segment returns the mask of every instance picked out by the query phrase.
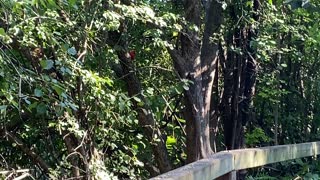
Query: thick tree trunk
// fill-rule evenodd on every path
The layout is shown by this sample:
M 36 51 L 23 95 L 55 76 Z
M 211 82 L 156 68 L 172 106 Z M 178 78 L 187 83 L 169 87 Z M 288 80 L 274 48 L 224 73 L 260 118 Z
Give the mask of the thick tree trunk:
M 207 154 L 212 153 L 210 145 L 210 128 L 209 124 L 212 104 L 212 91 L 213 85 L 215 78 L 218 74 L 216 72 L 217 68 L 217 63 L 219 56 L 219 40 L 212 41 L 212 36 L 214 36 L 214 33 L 218 33 L 223 20 L 223 11 L 221 2 L 214 0 L 206 2 L 210 4 L 208 4 L 206 10 L 206 15 L 205 28 L 203 37 L 203 41 L 201 49 L 201 57 L 202 89 L 204 106 L 204 110 L 203 114 L 204 122 L 202 125 L 203 138 L 205 141 L 206 146 L 204 147 Z M 217 119 L 213 119 L 212 125 L 217 125 Z M 215 107 L 219 105 L 215 104 Z M 216 127 L 212 127 L 215 129 Z
M 174 67 L 179 73 L 181 77 L 189 79 L 192 83 L 189 88 L 185 93 L 187 129 L 187 162 L 191 162 L 208 156 L 212 151 L 210 144 L 210 129 L 209 125 L 211 102 L 212 87 L 216 68 L 216 63 L 218 55 L 218 42 L 212 42 L 211 38 L 214 33 L 218 32 L 222 21 L 222 5 L 220 1 L 214 0 L 209 0 L 206 5 L 206 9 L 205 28 L 201 46 L 199 42 L 198 32 L 193 31 L 188 28 L 185 29 L 186 33 L 181 34 L 181 49 L 169 50 L 170 53 L 174 61 Z M 199 28 L 201 24 L 201 2 L 196 0 L 187 0 L 185 4 L 186 20 Z
M 234 63 L 235 61 L 234 54 L 230 51 L 227 52 L 227 57 L 225 60 L 223 67 L 223 76 L 224 80 L 223 89 L 221 109 L 221 112 L 224 130 L 224 134 L 225 144 L 227 149 L 232 149 L 233 145 L 233 139 L 232 141 L 233 135 L 233 130 L 232 111 L 232 99 L 233 79 L 233 75 Z M 227 38 L 227 46 L 229 46 L 234 43 L 233 42 L 233 36 L 231 33 Z

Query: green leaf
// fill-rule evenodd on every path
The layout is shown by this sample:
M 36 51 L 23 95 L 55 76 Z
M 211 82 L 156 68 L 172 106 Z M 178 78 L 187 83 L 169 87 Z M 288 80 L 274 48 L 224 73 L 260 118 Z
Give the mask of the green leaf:
M 134 164 L 137 166 L 143 167 L 144 165 L 144 163 L 140 161 L 136 160 L 135 162 L 134 160 Z
M 8 105 L 1 105 L 0 108 L 0 110 L 6 110 L 7 106 Z
M 189 90 L 189 86 L 185 85 L 183 85 L 183 89 L 187 91 Z
M 69 54 L 73 56 L 77 54 L 77 52 L 75 48 L 73 47 L 72 47 L 68 49 L 67 52 Z
M 76 105 L 73 103 L 68 103 L 69 107 L 73 108 L 72 109 L 76 111 L 78 109 L 77 105 Z
M 47 108 L 45 104 L 43 103 L 42 103 L 38 105 L 37 108 L 37 113 L 41 115 L 46 114 L 47 110 Z
M 57 85 L 55 85 L 52 87 L 59 96 L 61 96 L 64 91 L 64 90 L 61 86 Z
M 54 0 L 48 0 L 48 3 L 52 6 L 50 7 L 56 8 L 57 6 Z
M 113 86 L 113 82 L 110 78 L 106 77 L 105 79 L 104 77 L 104 82 L 107 83 L 108 86 Z
M 25 102 L 29 105 L 32 103 L 26 98 L 23 98 Z
M 172 35 L 173 37 L 177 37 L 179 33 L 176 31 L 174 31 Z
M 75 5 L 77 0 L 68 0 L 68 2 L 70 6 L 74 6 Z
M 168 149 L 172 149 L 172 146 L 176 144 L 177 142 L 176 138 L 173 136 L 168 136 L 167 139 L 166 144 L 168 148 Z
M 52 121 L 50 121 L 48 125 L 50 127 L 54 127 L 58 124 L 56 122 Z
M 286 68 L 287 66 L 287 64 L 283 63 L 279 65 L 283 66 L 282 67 Z
M 135 96 L 132 98 L 137 102 L 141 102 L 141 99 Z
M 253 7 L 253 2 L 251 1 L 247 1 L 246 3 L 246 7 L 247 6 L 251 8 Z
M 55 63 L 51 60 L 43 60 L 39 62 L 41 63 L 40 64 L 42 68 L 48 70 L 52 68 L 54 64 Z
M 147 88 L 146 92 L 151 95 L 155 94 L 154 93 L 154 89 L 149 87 L 150 88 Z
M 185 123 L 187 121 L 183 120 L 185 119 L 177 118 L 178 121 L 182 123 Z
M 34 91 L 34 95 L 37 97 L 42 97 L 43 95 L 43 94 L 42 90 L 36 88 Z
M 116 101 L 116 97 L 114 95 L 110 94 L 108 94 L 108 96 L 110 99 L 110 100 L 112 103 Z
M 122 100 L 119 104 L 119 110 L 122 111 L 125 109 L 125 104 Z
M 27 107 L 30 109 L 33 109 L 37 107 L 38 103 L 39 102 L 35 102 L 33 103 Z
M 42 6 L 46 8 L 47 6 L 46 2 L 43 0 L 39 0 Z
M 1 105 L 0 108 L 0 112 L 1 114 L 5 114 L 6 113 L 7 105 Z
M 145 103 L 141 101 L 142 102 L 138 102 L 137 104 L 139 107 L 143 107 Z
M 0 36 L 6 36 L 6 32 L 5 31 L 3 28 L 0 28 Z

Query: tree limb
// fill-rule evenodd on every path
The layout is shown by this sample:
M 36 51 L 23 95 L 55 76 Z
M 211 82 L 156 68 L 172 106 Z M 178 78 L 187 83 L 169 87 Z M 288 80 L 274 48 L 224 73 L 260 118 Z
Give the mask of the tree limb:
M 124 81 L 126 82 L 129 96 L 132 97 L 134 96 L 139 98 L 143 102 L 143 105 L 138 105 L 137 101 L 133 99 L 131 100 L 134 105 L 135 112 L 137 110 L 139 123 L 143 129 L 146 136 L 151 144 L 156 161 L 161 173 L 167 172 L 172 169 L 172 167 L 168 155 L 165 142 L 159 129 L 156 125 L 157 123 L 153 117 L 151 108 L 147 104 L 146 99 L 142 95 L 142 90 L 140 81 L 134 72 L 134 66 L 132 62 L 128 53 L 123 50 L 117 53 L 120 60 L 123 72 L 125 74 Z
M 49 171 L 50 168 L 48 164 L 35 152 L 29 148 L 28 148 L 26 144 L 24 144 L 22 140 L 19 138 L 13 133 L 6 131 L 8 130 L 3 130 L 5 131 L 5 135 L 11 143 L 15 143 L 17 147 L 21 149 L 24 153 L 28 155 L 32 161 L 36 164 L 47 174 L 51 171 Z

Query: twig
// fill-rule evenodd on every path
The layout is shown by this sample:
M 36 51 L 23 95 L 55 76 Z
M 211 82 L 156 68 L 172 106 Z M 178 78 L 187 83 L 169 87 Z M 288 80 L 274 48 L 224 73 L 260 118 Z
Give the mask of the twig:
M 3 160 L 7 168 L 9 168 L 8 164 L 5 158 L 0 154 L 0 156 Z M 1 170 L 0 173 L 1 175 Z
M 87 130 L 84 135 L 80 144 L 74 149 L 75 151 L 81 147 L 82 146 L 83 146 L 84 141 L 87 135 Z
M 141 69 L 152 68 L 161 70 L 171 72 L 173 72 L 173 70 L 172 70 L 158 66 L 154 66 L 150 65 L 152 66 L 146 66 L 137 68 L 136 71 L 140 71 L 138 70 Z
M 25 172 L 29 172 L 31 170 L 29 169 L 21 169 L 17 170 L 13 170 L 9 171 L 10 170 L 0 171 L 0 174 L 4 174 L 3 175 L 7 174 L 11 172 L 21 173 Z
M 86 176 L 80 176 L 76 177 L 67 178 L 64 180 L 72 180 L 82 178 Z
M 16 180 L 21 180 L 27 177 L 31 177 L 31 179 L 36 179 L 34 178 L 33 178 L 31 174 L 27 173 L 25 173 L 20 176 L 13 179 Z

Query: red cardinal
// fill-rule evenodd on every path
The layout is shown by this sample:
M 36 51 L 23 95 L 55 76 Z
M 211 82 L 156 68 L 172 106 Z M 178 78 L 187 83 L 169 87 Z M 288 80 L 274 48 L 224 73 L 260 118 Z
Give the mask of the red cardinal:
M 129 50 L 130 59 L 133 60 L 135 59 L 135 52 L 136 51 L 132 50 L 130 52 Z

